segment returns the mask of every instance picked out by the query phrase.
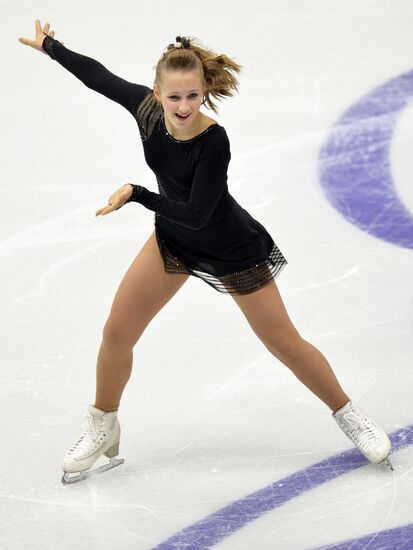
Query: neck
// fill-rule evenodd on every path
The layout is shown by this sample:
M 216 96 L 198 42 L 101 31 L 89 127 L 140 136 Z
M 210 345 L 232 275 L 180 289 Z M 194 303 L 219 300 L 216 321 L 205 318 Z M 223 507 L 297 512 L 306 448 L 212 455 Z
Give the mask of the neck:
M 198 111 L 197 115 L 191 125 L 186 128 L 181 132 L 173 126 L 171 127 L 169 120 L 164 116 L 165 125 L 168 132 L 171 136 L 177 139 L 181 139 L 183 140 L 190 139 L 199 133 L 200 133 L 202 120 L 202 112 Z

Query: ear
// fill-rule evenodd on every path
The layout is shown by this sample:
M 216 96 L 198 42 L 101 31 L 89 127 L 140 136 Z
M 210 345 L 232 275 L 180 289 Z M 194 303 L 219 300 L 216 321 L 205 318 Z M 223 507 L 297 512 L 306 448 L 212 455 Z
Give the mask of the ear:
M 153 86 L 154 95 L 158 102 L 159 101 L 160 103 L 159 91 L 157 86 L 156 81 L 154 81 Z

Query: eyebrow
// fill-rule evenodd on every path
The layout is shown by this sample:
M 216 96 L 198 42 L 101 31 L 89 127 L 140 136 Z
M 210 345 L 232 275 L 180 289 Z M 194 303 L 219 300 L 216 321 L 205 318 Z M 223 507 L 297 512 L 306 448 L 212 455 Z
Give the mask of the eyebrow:
M 167 95 L 174 94 L 180 94 L 180 92 L 178 92 L 174 91 L 176 92 L 171 92 Z M 199 89 L 195 89 L 190 91 L 187 93 L 197 92 L 198 90 Z

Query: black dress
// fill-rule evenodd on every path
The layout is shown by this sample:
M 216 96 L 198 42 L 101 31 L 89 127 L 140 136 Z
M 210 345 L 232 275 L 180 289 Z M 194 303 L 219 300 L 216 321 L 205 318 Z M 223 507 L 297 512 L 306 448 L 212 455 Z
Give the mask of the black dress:
M 156 176 L 159 193 L 155 193 L 139 185 L 134 185 L 132 194 L 128 202 L 135 201 L 155 212 L 154 223 L 157 241 L 166 272 L 188 274 L 198 277 L 223 294 L 248 294 L 257 290 L 277 276 L 288 262 L 262 224 L 253 218 L 228 192 L 227 171 L 231 156 L 229 142 L 224 126 L 213 124 L 196 136 L 187 140 L 178 140 L 171 136 L 166 129 L 162 106 L 156 101 L 152 89 L 146 86 L 128 82 L 112 73 L 96 60 L 72 51 L 50 36 L 45 36 L 42 46 L 45 52 L 78 78 L 87 86 L 121 105 L 129 111 L 137 122 L 144 150 L 145 160 Z

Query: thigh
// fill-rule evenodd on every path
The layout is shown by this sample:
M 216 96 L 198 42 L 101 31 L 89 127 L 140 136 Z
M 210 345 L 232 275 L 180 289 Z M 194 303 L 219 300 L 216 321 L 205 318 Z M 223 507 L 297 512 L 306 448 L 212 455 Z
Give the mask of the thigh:
M 156 239 L 154 230 L 124 275 L 114 297 L 109 316 L 104 328 L 104 337 L 107 344 L 133 346 L 137 341 L 151 320 L 160 310 L 176 293 L 191 275 L 169 273 L 165 272 L 163 262 Z
M 291 352 L 290 348 L 297 346 L 298 341 L 301 337 L 292 322 L 286 309 L 274 279 L 272 279 L 260 289 L 249 294 L 243 295 L 230 294 L 243 313 L 247 321 L 255 333 L 269 350 L 279 356 L 283 356 Z

